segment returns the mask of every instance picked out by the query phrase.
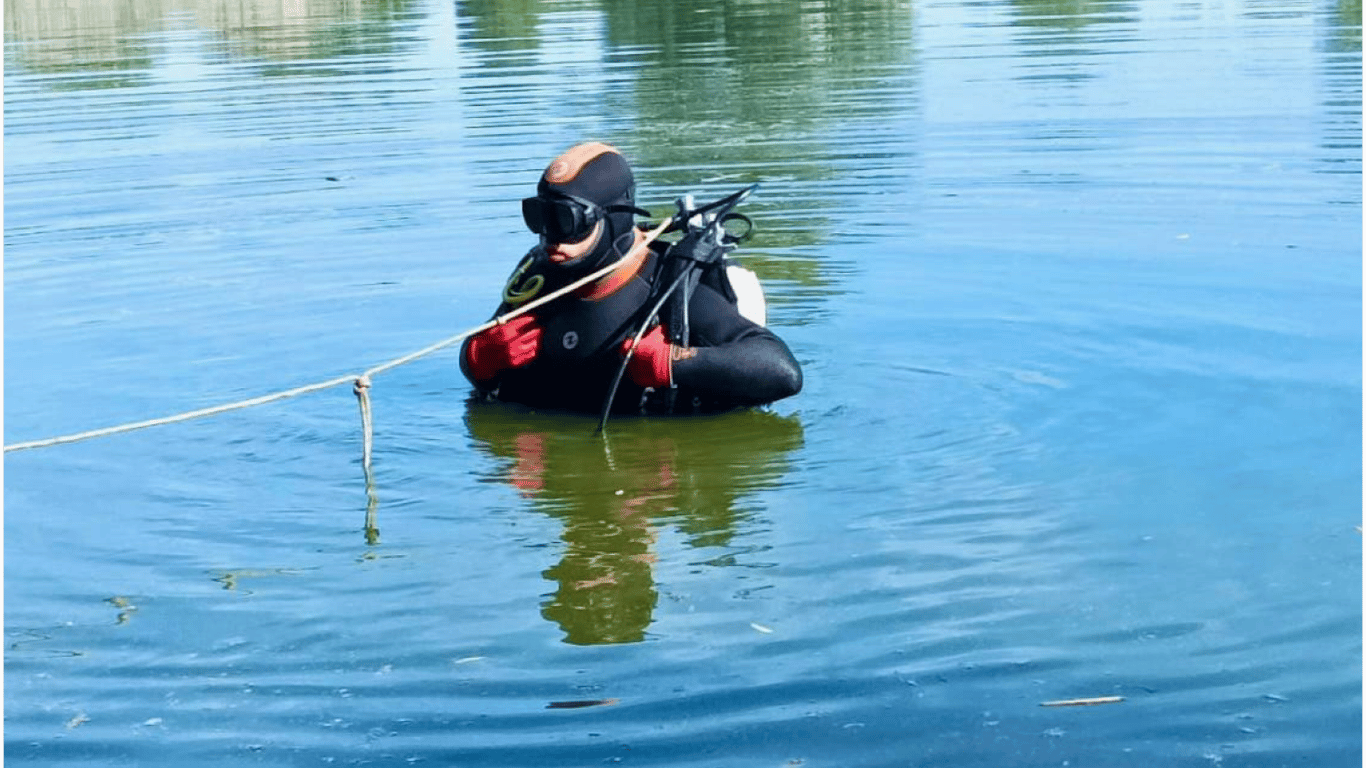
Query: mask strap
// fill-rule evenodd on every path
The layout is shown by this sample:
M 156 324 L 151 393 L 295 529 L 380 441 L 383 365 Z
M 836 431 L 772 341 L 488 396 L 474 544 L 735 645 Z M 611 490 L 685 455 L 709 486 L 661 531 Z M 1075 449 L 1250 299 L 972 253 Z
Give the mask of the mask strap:
M 620 204 L 608 205 L 603 209 L 605 213 L 631 213 L 648 218 L 652 216 L 650 212 L 632 205 Z

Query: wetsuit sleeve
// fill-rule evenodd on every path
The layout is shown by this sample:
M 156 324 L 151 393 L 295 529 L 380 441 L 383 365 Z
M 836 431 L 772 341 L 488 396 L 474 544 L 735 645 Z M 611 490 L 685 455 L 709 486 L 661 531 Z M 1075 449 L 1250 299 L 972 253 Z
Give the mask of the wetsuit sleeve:
M 769 330 L 742 317 L 732 304 L 707 285 L 699 285 L 690 304 L 690 331 L 693 345 L 673 362 L 673 378 L 676 386 L 746 406 L 764 404 L 796 394 L 802 388 L 802 372 L 799 364 L 786 344 Z

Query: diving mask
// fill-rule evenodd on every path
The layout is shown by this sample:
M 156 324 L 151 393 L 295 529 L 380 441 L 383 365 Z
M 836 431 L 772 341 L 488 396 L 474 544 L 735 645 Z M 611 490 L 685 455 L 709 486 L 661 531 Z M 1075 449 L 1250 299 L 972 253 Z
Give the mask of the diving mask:
M 522 212 L 525 223 L 533 233 L 544 236 L 547 240 L 557 243 L 577 243 L 590 235 L 594 226 L 601 220 L 606 212 L 601 206 L 578 196 L 550 191 L 539 195 L 522 199 Z

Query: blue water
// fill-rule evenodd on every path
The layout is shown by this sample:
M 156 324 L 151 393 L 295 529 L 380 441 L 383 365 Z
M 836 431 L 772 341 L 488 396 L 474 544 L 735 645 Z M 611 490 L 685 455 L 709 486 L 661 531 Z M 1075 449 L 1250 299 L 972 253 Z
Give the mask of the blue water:
M 18 0 L 5 6 L 5 445 L 173 414 L 360 372 L 483 322 L 529 239 L 516 207 L 550 157 L 586 137 L 615 142 L 636 162 L 640 202 L 660 214 L 683 192 L 712 197 L 760 181 L 747 210 L 759 227 L 742 257 L 765 281 L 772 325 L 804 364 L 806 389 L 766 411 L 697 419 L 615 420 L 601 441 L 591 419 L 472 404 L 449 349 L 375 377 L 375 502 L 366 495 L 357 404 L 346 385 L 245 411 L 5 456 L 5 758 L 16 765 L 1353 766 L 1361 765 L 1361 11 L 1357 2 L 1066 2 L 636 3 L 383 2 L 62 4 Z M 1120 703 L 1051 709 L 1042 702 L 1105 695 Z

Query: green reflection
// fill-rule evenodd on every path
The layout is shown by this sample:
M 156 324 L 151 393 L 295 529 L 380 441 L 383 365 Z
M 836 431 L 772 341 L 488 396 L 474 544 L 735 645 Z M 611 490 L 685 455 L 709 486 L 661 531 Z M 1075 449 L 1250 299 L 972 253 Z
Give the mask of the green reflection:
M 1072 30 L 1078 30 L 1095 24 L 1132 23 L 1137 22 L 1138 6 L 1129 0 L 1012 0 L 1011 5 L 1015 12 L 1017 25 Z
M 120 87 L 139 84 L 155 64 L 149 35 L 162 29 L 165 18 L 173 6 L 164 0 L 136 0 L 132 2 L 110 2 L 99 0 L 4 0 L 6 65 L 10 66 L 16 63 L 26 69 L 47 74 L 80 74 L 80 87 L 93 88 Z
M 1331 28 L 1324 47 L 1330 52 L 1360 53 L 1362 49 L 1362 0 L 1337 0 L 1332 7 L 1332 12 L 1324 15 Z
M 616 420 L 609 440 L 594 435 L 592 418 L 535 414 L 504 405 L 478 402 L 469 405 L 466 420 L 477 447 L 505 461 L 496 473 L 499 479 L 514 486 L 538 510 L 562 521 L 564 549 L 559 562 L 544 572 L 558 587 L 542 604 L 542 616 L 560 626 L 568 643 L 580 645 L 637 642 L 645 638 L 658 597 L 653 574 L 659 533 L 669 527 L 684 534 L 690 547 L 728 547 L 748 513 L 737 504 L 746 495 L 777 484 L 787 469 L 788 455 L 802 444 L 802 424 L 794 417 L 781 417 L 766 411 L 747 411 L 707 417 Z
M 353 56 L 387 51 L 397 44 L 395 20 L 408 16 L 411 0 L 140 0 L 4 0 L 6 59 L 34 72 L 50 74 L 78 74 L 84 77 L 54 86 L 92 88 L 137 85 L 157 65 L 165 43 L 157 37 L 171 30 L 191 29 L 209 34 L 229 57 L 281 62 Z
M 783 280 L 826 294 L 838 292 L 837 283 L 813 251 L 840 227 L 839 211 L 850 207 L 828 184 L 850 173 L 836 162 L 843 148 L 832 144 L 831 133 L 851 120 L 884 115 L 889 98 L 877 96 L 904 77 L 911 58 L 912 12 L 910 2 L 891 0 L 820 0 L 798 3 L 700 1 L 684 4 L 603 0 L 609 43 L 622 49 L 641 50 L 634 94 L 635 119 L 629 147 L 644 180 L 658 189 L 721 192 L 744 182 L 770 182 L 745 210 L 758 224 L 754 246 L 766 250 L 745 260 L 766 281 Z M 790 296 L 781 290 L 772 299 L 779 305 Z M 783 188 L 801 195 L 781 195 Z
M 1139 7 L 1128 0 L 1011 0 L 1010 6 L 1014 13 L 1021 53 L 1027 56 L 1043 58 L 1045 62 L 1022 67 L 1016 79 L 1050 85 L 1076 86 L 1099 77 L 1100 54 L 1113 49 L 1113 24 L 1137 24 Z M 1099 138 L 1090 132 L 1075 133 L 1064 131 L 1038 137 L 1047 141 L 1081 142 L 1089 144 Z
M 197 27 L 211 31 L 225 42 L 231 57 L 279 63 L 381 55 L 398 49 L 400 40 L 396 22 L 410 15 L 411 0 L 305 0 L 301 2 L 268 4 L 263 0 L 245 4 L 220 1 L 199 3 Z M 296 69 L 272 69 L 268 74 L 299 73 Z
M 1344 187 L 1340 202 L 1360 208 L 1360 185 L 1362 133 L 1362 74 L 1361 65 L 1362 37 L 1362 13 L 1361 0 L 1337 0 L 1330 11 L 1320 16 L 1321 83 L 1319 89 L 1322 112 L 1321 126 L 1322 135 L 1318 143 L 1324 155 L 1319 159 L 1321 172 L 1340 174 L 1355 181 Z
M 542 0 L 462 0 L 456 4 L 461 26 L 461 37 L 469 44 L 485 52 L 494 54 L 533 51 L 539 47 L 538 29 Z M 495 65 L 499 64 L 498 58 L 494 57 L 486 62 Z

